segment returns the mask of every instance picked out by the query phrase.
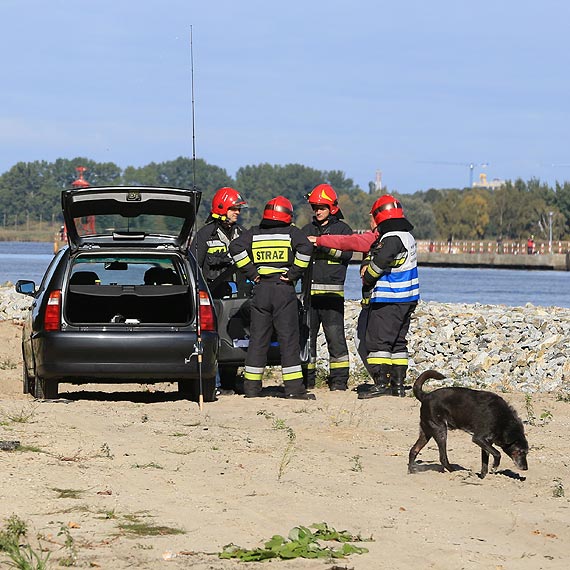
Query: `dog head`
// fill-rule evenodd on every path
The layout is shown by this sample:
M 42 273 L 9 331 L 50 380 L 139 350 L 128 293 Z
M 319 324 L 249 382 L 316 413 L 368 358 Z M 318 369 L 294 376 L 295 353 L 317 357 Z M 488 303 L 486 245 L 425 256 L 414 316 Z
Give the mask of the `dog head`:
M 522 470 L 527 470 L 528 468 L 527 460 L 528 448 L 528 444 L 524 435 L 522 439 L 518 439 L 506 445 L 502 446 L 502 448 L 505 452 L 513 461 L 518 468 Z

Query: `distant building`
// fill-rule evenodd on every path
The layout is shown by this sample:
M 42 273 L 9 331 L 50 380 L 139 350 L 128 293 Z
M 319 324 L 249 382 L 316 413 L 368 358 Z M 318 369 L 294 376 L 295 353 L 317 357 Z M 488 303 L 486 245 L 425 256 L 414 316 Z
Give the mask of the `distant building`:
M 377 192 L 381 190 L 382 190 L 383 185 L 382 184 L 382 173 L 380 170 L 376 170 L 375 183 L 375 191 Z
M 473 182 L 472 187 L 475 188 L 483 188 L 493 190 L 499 189 L 501 187 L 505 184 L 505 181 L 496 178 L 490 181 L 487 180 L 487 176 L 484 172 L 479 175 L 479 181 Z

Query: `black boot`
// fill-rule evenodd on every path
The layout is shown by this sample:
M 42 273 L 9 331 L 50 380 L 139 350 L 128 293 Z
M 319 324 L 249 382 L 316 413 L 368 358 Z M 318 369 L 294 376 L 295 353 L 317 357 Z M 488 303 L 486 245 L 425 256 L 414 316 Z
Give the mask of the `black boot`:
M 392 365 L 392 371 L 390 381 L 391 391 L 392 396 L 405 397 L 405 389 L 404 382 L 406 375 L 407 369 L 407 365 Z
M 390 365 L 381 364 L 378 368 L 378 372 L 374 375 L 374 384 L 369 390 L 358 392 L 358 399 L 367 399 L 391 394 L 390 382 L 390 378 L 392 366 Z
M 262 393 L 262 381 L 253 380 L 249 380 L 245 379 L 243 386 L 243 393 L 246 398 L 251 398 L 260 397 Z
M 327 383 L 330 391 L 346 391 L 348 388 L 348 377 L 336 376 L 331 377 L 330 375 L 327 379 Z

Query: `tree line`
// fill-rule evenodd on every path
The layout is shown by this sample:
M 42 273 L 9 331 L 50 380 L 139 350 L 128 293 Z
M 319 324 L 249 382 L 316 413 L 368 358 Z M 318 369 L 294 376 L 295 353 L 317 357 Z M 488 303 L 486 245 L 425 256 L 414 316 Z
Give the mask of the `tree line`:
M 60 192 L 70 187 L 77 176 L 76 166 L 87 167 L 85 178 L 91 186 L 120 185 L 143 185 L 191 188 L 194 182 L 203 195 L 198 217 L 202 223 L 207 217 L 212 197 L 217 189 L 223 186 L 232 186 L 239 190 L 248 201 L 248 208 L 242 210 L 241 222 L 246 226 L 258 223 L 268 200 L 278 195 L 286 196 L 294 205 L 296 225 L 302 226 L 310 221 L 312 214 L 305 197 L 316 185 L 324 182 L 332 185 L 339 196 L 339 205 L 347 223 L 354 229 L 368 229 L 368 214 L 373 203 L 381 194 L 390 193 L 401 201 L 407 218 L 413 223 L 416 239 L 447 239 L 451 236 L 455 240 L 503 239 L 522 240 L 533 234 L 536 239 L 546 239 L 565 240 L 570 239 L 570 182 L 558 183 L 552 188 L 536 179 L 508 181 L 498 189 L 472 188 L 432 189 L 411 194 L 401 194 L 386 188 L 376 192 L 372 181 L 366 192 L 340 171 L 322 171 L 298 164 L 274 165 L 266 163 L 241 167 L 232 178 L 224 168 L 203 161 L 182 157 L 160 163 L 153 162 L 141 167 L 130 166 L 124 169 L 111 162 L 101 163 L 80 157 L 72 159 L 59 159 L 54 162 L 39 161 L 18 163 L 0 176 L 0 223 L 6 228 L 45 222 L 62 223 Z

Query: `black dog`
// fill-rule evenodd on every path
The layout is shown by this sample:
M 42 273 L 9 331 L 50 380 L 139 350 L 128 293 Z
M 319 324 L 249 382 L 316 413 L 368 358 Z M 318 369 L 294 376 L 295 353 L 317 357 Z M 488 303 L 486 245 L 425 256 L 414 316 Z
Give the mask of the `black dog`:
M 429 393 L 421 391 L 423 385 L 429 378 L 442 379 L 446 377 L 434 370 L 429 370 L 422 373 L 416 380 L 413 386 L 413 394 L 421 402 L 420 417 L 420 436 L 409 452 L 408 472 L 413 473 L 416 469 L 415 458 L 432 437 L 438 444 L 440 460 L 444 470 L 453 471 L 446 452 L 447 429 L 460 429 L 472 435 L 472 441 L 482 448 L 482 465 L 480 478 L 484 478 L 488 472 L 489 454 L 493 456 L 493 472 L 499 467 L 501 454 L 492 444 L 499 446 L 514 462 L 520 470 L 528 470 L 527 459 L 528 445 L 524 432 L 523 424 L 515 411 L 506 401 L 496 394 L 486 391 L 480 391 L 459 387 L 441 388 Z

